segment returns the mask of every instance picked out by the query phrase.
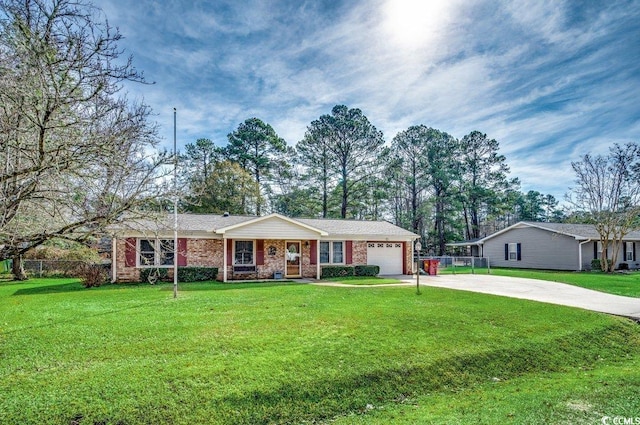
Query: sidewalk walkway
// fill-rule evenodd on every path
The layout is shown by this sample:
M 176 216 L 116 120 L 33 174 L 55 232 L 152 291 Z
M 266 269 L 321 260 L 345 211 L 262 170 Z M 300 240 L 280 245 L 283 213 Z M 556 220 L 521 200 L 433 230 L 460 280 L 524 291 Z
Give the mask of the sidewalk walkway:
M 627 317 L 640 322 L 640 298 L 627 297 L 609 294 L 562 283 L 523 278 L 489 275 L 461 274 L 455 275 L 421 276 L 420 285 L 430 286 L 484 293 L 575 307 L 600 312 Z M 399 276 L 397 278 L 408 284 L 416 285 L 415 277 Z

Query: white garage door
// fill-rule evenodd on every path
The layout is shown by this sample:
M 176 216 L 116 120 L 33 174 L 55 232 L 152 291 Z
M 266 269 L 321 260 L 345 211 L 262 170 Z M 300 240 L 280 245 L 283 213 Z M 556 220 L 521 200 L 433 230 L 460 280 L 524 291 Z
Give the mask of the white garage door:
M 402 243 L 394 242 L 369 242 L 367 245 L 367 264 L 380 266 L 380 275 L 397 275 L 403 273 L 403 262 Z

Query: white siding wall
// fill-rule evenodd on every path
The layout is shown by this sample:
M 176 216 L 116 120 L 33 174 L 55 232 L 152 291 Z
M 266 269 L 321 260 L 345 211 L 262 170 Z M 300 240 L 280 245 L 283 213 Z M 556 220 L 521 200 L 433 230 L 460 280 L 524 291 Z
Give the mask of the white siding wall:
M 241 239 L 276 239 L 303 240 L 316 239 L 319 237 L 318 233 L 300 226 L 294 224 L 276 217 L 272 217 L 261 221 L 236 228 L 225 232 L 226 238 Z

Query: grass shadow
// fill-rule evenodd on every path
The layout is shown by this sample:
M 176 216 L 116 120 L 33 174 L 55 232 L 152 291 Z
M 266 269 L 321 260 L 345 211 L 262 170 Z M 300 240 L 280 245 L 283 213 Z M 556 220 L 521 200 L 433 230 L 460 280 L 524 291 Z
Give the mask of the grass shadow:
M 46 284 L 17 289 L 12 295 L 14 296 L 27 295 L 38 295 L 75 292 L 80 291 L 98 291 L 121 290 L 144 287 L 154 288 L 169 291 L 174 289 L 171 283 L 164 282 L 154 285 L 147 283 L 135 283 L 105 284 L 99 287 L 91 288 L 86 288 L 78 281 L 74 281 L 67 283 L 59 283 L 47 285 Z M 308 283 L 292 281 L 259 282 L 224 283 L 216 281 L 207 281 L 203 282 L 178 283 L 178 291 L 190 292 L 191 291 L 218 291 L 257 288 L 284 286 L 294 286 L 305 285 Z M 24 285 L 25 282 L 13 282 L 6 285 Z
M 400 368 L 374 369 L 355 374 L 315 381 L 306 385 L 290 384 L 286 383 L 266 389 L 259 389 L 241 394 L 227 396 L 210 401 L 221 411 L 229 412 L 229 423 L 240 424 L 273 423 L 304 423 L 331 422 L 335 417 L 366 413 L 370 404 L 401 403 L 406 400 L 440 391 L 459 391 L 488 381 L 490 377 L 512 378 L 532 374 L 564 371 L 574 367 L 591 368 L 595 363 L 593 347 L 588 344 L 575 344 L 576 339 L 583 341 L 597 341 L 601 353 L 620 353 L 618 343 L 622 343 L 632 337 L 632 328 L 622 324 L 603 327 L 592 330 L 555 338 L 545 342 L 528 342 L 507 348 L 496 348 L 472 353 L 454 354 L 435 359 L 431 363 L 408 365 Z M 637 347 L 637 342 L 620 349 L 630 356 Z
M 17 290 L 12 294 L 13 296 L 26 295 L 33 295 L 50 294 L 72 292 L 80 291 L 86 289 L 78 282 L 69 282 L 71 283 L 48 285 L 35 286 L 28 288 L 22 288 Z M 26 282 L 16 282 L 23 284 Z
M 296 286 L 307 285 L 307 282 L 285 281 L 261 282 L 244 282 L 236 283 L 230 282 L 224 283 L 216 281 L 209 281 L 205 282 L 178 283 L 178 291 L 183 291 L 187 292 L 192 291 L 219 291 L 243 289 L 260 288 L 287 286 Z M 169 284 L 161 289 L 172 290 L 173 286 Z

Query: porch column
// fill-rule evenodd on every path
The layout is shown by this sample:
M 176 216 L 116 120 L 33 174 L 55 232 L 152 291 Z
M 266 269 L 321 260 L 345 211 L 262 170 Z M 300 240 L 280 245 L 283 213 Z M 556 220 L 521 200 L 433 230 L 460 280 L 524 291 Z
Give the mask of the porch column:
M 318 238 L 316 241 L 316 269 L 317 267 L 316 274 L 316 279 L 320 279 L 321 278 L 321 274 L 320 255 L 320 241 Z
M 116 234 L 113 234 L 111 239 L 112 247 L 112 251 L 111 255 L 112 259 L 111 270 L 111 283 L 115 283 L 117 280 L 117 251 L 116 247 L 117 245 L 117 239 L 115 235 Z
M 223 235 L 223 282 L 227 283 L 227 240 Z

